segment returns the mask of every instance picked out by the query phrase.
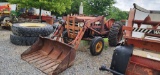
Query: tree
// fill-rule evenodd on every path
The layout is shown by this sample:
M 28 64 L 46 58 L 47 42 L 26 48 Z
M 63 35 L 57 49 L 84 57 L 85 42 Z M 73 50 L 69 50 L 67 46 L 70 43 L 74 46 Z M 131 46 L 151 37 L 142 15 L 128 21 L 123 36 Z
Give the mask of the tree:
M 96 15 L 94 14 L 99 15 L 103 15 L 107 13 L 107 11 L 105 10 L 107 10 L 115 3 L 114 0 L 72 0 L 73 2 L 71 6 L 71 9 L 68 9 L 66 13 L 67 14 L 72 14 L 70 13 L 74 14 L 78 14 L 79 12 L 79 7 L 81 2 L 83 2 L 84 12 L 85 15 Z
M 115 2 L 114 0 L 85 0 L 84 3 L 84 13 L 88 15 L 103 15 L 107 13 L 107 9 L 108 11 L 109 9 Z
M 128 16 L 128 12 L 126 11 L 122 11 L 119 9 L 113 6 L 109 9 L 109 12 L 107 18 L 113 18 L 118 21 L 123 19 L 126 20 Z
M 72 0 L 71 9 L 69 9 L 67 8 L 65 13 L 61 14 L 54 12 L 53 13 L 58 16 L 60 16 L 69 14 L 73 13 L 71 14 L 78 14 L 79 12 L 79 7 L 81 2 L 86 1 L 84 0 Z
M 71 8 L 72 0 L 8 0 L 10 3 L 17 4 L 21 7 L 29 8 L 32 7 L 46 9 L 47 10 L 56 12 L 61 14 L 65 12 L 66 12 L 66 10 Z
M 0 0 L 0 2 L 7 2 L 7 0 Z
M 109 19 L 110 18 L 115 18 L 113 19 L 118 20 L 127 19 L 128 13 L 127 11 L 122 11 L 119 9 L 113 6 L 114 2 L 115 4 L 114 0 L 73 0 L 73 2 L 71 6 L 71 9 L 66 12 L 68 14 L 72 14 L 70 13 L 74 14 L 78 14 L 79 10 L 80 2 L 83 2 L 84 12 L 85 15 L 103 15 L 108 14 L 107 18 Z
M 73 14 L 78 14 L 79 12 L 79 7 L 81 2 L 83 2 L 83 0 L 72 0 L 73 2 L 71 6 L 71 9 L 67 11 L 68 14 L 72 13 Z M 85 1 L 86 0 L 84 0 L 84 1 Z

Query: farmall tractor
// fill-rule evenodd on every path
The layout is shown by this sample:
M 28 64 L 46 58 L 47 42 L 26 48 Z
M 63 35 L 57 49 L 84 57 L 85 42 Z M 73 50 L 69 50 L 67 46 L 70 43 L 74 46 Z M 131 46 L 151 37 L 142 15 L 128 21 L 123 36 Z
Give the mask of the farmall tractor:
M 105 67 L 106 66 L 103 66 L 99 69 L 102 70 L 109 71 L 113 73 L 113 75 L 160 75 L 160 26 L 159 28 L 160 22 L 160 11 L 148 10 L 145 9 L 135 4 L 134 3 L 134 8 L 130 10 L 128 19 L 128 23 L 125 25 L 127 26 L 123 26 L 123 35 L 125 39 L 124 43 L 122 43 L 122 45 L 116 47 L 116 48 L 113 55 L 111 64 L 110 69 Z
M 75 16 L 68 16 L 66 17 L 66 21 L 61 21 L 59 25 L 55 26 L 55 30 L 54 32 L 50 37 L 50 38 L 43 37 L 39 37 L 39 39 L 28 49 L 24 52 L 22 53 L 21 58 L 29 63 L 34 65 L 35 67 L 39 69 L 43 72 L 50 75 L 56 75 L 61 72 L 68 68 L 68 67 L 72 66 L 76 55 L 76 51 L 79 45 L 81 40 L 86 40 L 90 41 L 90 51 L 93 56 L 99 55 L 102 51 L 104 46 L 104 42 L 103 38 L 106 37 L 110 38 L 109 39 L 109 44 L 112 46 L 116 46 L 122 37 L 122 31 L 121 33 L 122 24 L 119 22 L 115 22 L 114 19 L 110 19 L 106 21 L 104 18 L 104 16 L 93 17 L 85 16 L 79 16 L 73 15 Z

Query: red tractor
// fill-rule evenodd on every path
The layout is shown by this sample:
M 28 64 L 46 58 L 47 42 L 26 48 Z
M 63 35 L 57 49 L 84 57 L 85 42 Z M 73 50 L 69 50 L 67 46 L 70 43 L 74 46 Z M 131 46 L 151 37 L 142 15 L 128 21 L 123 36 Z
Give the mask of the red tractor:
M 113 18 L 106 21 L 104 16 L 93 17 L 85 16 L 78 16 L 74 15 L 76 16 L 68 16 L 67 15 L 65 24 L 63 21 L 54 29 L 56 30 L 51 37 L 51 38 L 40 37 L 31 47 L 24 52 L 23 52 L 21 56 L 23 60 L 27 61 L 29 63 L 34 65 L 34 66 L 42 71 L 47 74 L 57 75 L 59 73 L 63 71 L 69 67 L 73 65 L 76 54 L 76 50 L 77 50 L 81 40 L 85 40 L 90 41 L 90 51 L 93 56 L 95 56 L 101 54 L 102 51 L 104 46 L 104 42 L 103 38 L 105 37 L 109 37 L 109 41 L 110 45 L 115 46 L 116 46 L 119 41 L 121 38 L 122 31 L 121 33 L 122 24 L 119 22 L 114 22 Z

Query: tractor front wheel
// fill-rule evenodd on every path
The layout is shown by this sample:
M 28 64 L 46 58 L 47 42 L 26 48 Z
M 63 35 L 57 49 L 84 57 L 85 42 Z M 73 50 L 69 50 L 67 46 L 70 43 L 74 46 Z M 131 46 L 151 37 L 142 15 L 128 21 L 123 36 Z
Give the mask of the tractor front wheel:
M 102 37 L 95 37 L 91 42 L 90 47 L 90 51 L 93 56 L 95 56 L 101 54 L 102 51 L 104 46 L 104 41 Z

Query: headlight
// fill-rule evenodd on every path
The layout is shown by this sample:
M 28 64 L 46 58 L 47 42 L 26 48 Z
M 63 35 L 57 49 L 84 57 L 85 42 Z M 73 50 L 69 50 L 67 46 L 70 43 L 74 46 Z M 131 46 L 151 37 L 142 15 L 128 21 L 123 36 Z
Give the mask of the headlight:
M 79 22 L 78 25 L 79 27 L 83 27 L 84 26 L 84 22 Z
M 96 24 L 100 24 L 100 22 L 98 21 L 96 22 L 94 23 Z

